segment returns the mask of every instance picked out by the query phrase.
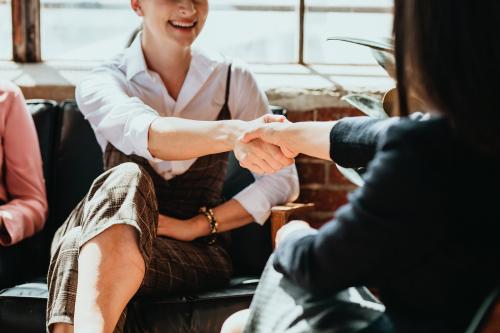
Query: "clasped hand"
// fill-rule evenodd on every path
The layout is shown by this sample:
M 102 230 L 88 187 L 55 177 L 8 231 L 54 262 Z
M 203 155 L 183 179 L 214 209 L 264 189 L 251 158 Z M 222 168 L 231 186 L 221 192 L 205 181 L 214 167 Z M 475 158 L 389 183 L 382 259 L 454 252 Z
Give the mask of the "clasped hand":
M 294 163 L 294 158 L 298 155 L 281 142 L 276 132 L 290 124 L 284 116 L 266 115 L 253 121 L 247 123 L 247 128 L 239 139 L 235 144 L 234 149 L 235 156 L 239 161 L 241 166 L 257 174 L 270 174 L 278 171 Z

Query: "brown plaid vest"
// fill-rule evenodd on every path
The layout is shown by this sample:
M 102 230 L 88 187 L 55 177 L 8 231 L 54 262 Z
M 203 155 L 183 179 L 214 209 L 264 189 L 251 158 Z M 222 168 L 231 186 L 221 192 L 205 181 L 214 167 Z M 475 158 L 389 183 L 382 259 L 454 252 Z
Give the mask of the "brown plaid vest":
M 198 158 L 192 166 L 184 173 L 167 181 L 153 169 L 146 159 L 135 155 L 126 155 L 110 144 L 108 144 L 104 154 L 104 165 L 106 170 L 125 162 L 133 162 L 141 166 L 148 172 L 152 179 L 154 184 L 160 214 L 180 219 L 189 219 L 199 213 L 199 208 L 203 206 L 210 207 L 215 207 L 223 202 L 222 193 L 223 186 L 227 169 L 228 153 L 222 153 L 209 155 Z M 231 119 L 231 113 L 228 104 L 230 82 L 231 80 L 231 66 L 229 64 L 226 84 L 225 99 L 224 105 L 218 115 L 217 120 L 226 120 Z

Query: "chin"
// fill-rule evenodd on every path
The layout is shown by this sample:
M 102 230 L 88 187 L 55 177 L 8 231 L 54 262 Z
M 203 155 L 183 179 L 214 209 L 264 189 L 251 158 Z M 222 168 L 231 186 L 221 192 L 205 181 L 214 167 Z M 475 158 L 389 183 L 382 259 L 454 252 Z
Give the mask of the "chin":
M 196 38 L 182 39 L 176 38 L 175 41 L 179 46 L 184 47 L 188 47 L 192 46 Z

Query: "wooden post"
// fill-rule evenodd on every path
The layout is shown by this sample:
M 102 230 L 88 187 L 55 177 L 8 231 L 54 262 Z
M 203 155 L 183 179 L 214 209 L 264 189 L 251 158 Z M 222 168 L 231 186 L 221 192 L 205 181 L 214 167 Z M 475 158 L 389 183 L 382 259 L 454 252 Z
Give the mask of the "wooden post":
M 304 59 L 304 51 L 305 35 L 304 37 L 305 31 L 305 0 L 300 0 L 299 5 L 299 46 L 298 63 L 303 65 L 305 64 Z
M 13 57 L 14 61 L 24 63 L 41 62 L 40 31 L 40 0 L 12 0 L 12 14 L 13 48 Z
M 275 247 L 275 240 L 277 232 L 280 228 L 286 224 L 291 216 L 299 214 L 303 214 L 314 210 L 315 205 L 312 203 L 308 203 L 304 204 L 300 203 L 288 203 L 284 205 L 272 207 L 271 212 L 271 232 L 272 244 L 273 250 Z

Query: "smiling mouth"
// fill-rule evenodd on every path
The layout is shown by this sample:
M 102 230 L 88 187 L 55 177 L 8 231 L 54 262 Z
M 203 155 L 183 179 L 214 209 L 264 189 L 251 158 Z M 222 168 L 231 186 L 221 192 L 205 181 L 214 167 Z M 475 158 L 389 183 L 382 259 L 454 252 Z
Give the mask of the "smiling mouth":
M 168 24 L 177 29 L 184 30 L 186 31 L 189 30 L 193 29 L 197 24 L 197 20 L 192 22 L 186 22 L 171 20 L 167 22 L 170 23 Z

